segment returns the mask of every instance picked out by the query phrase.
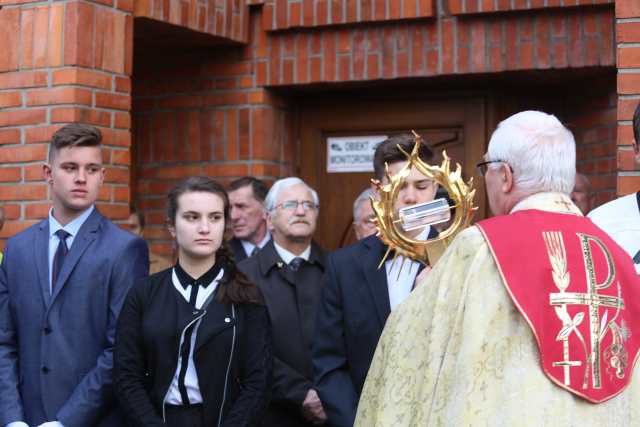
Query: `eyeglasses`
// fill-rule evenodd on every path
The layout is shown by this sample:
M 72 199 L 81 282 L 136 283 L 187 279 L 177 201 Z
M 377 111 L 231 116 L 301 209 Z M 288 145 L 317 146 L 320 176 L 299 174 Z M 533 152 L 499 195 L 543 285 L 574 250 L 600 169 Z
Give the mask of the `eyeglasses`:
M 488 160 L 490 161 L 485 161 L 477 163 L 476 167 L 477 171 L 480 175 L 481 176 L 485 176 L 486 173 L 488 169 L 488 165 L 494 163 L 506 163 L 512 171 L 511 167 L 506 161 L 502 160 Z
M 289 200 L 275 206 L 275 210 L 276 209 L 280 208 L 286 211 L 293 211 L 297 210 L 298 206 L 302 205 L 304 211 L 308 211 L 317 209 L 318 205 L 310 201 L 303 201 Z

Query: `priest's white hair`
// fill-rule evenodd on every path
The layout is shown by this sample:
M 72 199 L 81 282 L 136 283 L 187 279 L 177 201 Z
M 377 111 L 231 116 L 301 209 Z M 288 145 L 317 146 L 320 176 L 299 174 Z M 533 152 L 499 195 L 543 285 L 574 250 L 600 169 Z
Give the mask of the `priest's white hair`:
M 319 199 L 316 191 L 307 184 L 301 179 L 297 177 L 288 177 L 276 181 L 270 189 L 265 199 L 265 206 L 266 210 L 270 212 L 275 210 L 280 192 L 285 189 L 297 185 L 303 185 L 308 188 L 312 195 L 313 201 L 319 207 Z
M 516 186 L 522 190 L 529 192 L 552 191 L 570 194 L 574 186 L 576 170 L 576 154 L 575 141 L 573 135 L 555 116 L 539 111 L 524 111 L 513 115 L 501 122 L 493 133 L 489 143 L 487 160 L 501 160 L 511 166 Z M 500 164 L 492 163 L 489 167 L 498 168 Z

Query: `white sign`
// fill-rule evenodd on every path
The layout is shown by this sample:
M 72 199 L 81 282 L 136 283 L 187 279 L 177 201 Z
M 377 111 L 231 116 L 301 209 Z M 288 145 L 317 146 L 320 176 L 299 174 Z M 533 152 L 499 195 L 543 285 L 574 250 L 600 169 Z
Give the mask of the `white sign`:
M 363 136 L 335 137 L 327 137 L 327 173 L 334 173 L 357 172 L 371 172 L 374 170 L 373 165 L 373 160 L 375 149 L 377 144 L 387 139 L 387 135 L 367 135 Z

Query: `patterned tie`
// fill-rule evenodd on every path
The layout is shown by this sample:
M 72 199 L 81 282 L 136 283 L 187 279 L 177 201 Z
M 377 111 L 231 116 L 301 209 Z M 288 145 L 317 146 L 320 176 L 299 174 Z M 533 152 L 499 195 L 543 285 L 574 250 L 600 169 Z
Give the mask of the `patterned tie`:
M 290 269 L 294 272 L 298 271 L 299 268 L 304 261 L 304 259 L 300 257 L 296 257 L 288 264 Z
M 56 230 L 55 234 L 59 239 L 59 243 L 56 251 L 54 257 L 52 267 L 52 271 L 51 292 L 53 293 L 55 289 L 57 278 L 62 267 L 66 256 L 68 252 L 68 248 L 66 243 L 66 239 L 72 235 L 65 230 L 61 229 L 57 231 Z
M 258 252 L 260 248 L 258 246 L 254 246 L 253 250 L 251 252 L 250 257 L 251 257 L 255 256 Z

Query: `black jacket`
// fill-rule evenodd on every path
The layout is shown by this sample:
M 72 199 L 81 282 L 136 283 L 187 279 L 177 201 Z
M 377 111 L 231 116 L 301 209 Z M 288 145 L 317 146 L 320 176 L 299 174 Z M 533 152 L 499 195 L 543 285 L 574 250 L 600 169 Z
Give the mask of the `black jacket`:
M 167 269 L 134 286 L 128 294 L 118 321 L 115 351 L 114 380 L 119 401 L 134 426 L 163 426 L 164 400 L 176 370 L 180 339 L 183 329 L 196 318 L 203 316 L 197 334 L 194 358 L 203 405 L 205 425 L 244 426 L 256 425 L 262 416 L 266 405 L 271 381 L 272 367 L 271 336 L 268 316 L 265 307 L 251 304 L 222 304 L 213 299 L 204 311 L 195 311 L 178 293 L 171 282 L 172 269 Z
M 253 281 L 258 284 L 263 294 L 268 310 L 273 332 L 274 379 L 272 400 L 262 425 L 278 427 L 311 425 L 302 417 L 301 405 L 309 389 L 313 387 L 313 372 L 311 358 L 311 350 L 315 326 L 316 313 L 320 298 L 325 259 L 324 251 L 316 244 L 312 243 L 309 261 L 302 264 L 296 273 L 291 271 L 284 263 L 277 253 L 272 240 L 254 256 L 240 263 L 238 267 Z
M 370 236 L 354 244 L 331 253 L 327 258 L 326 277 L 321 303 L 318 310 L 317 329 L 313 351 L 313 361 L 315 386 L 328 418 L 328 423 L 333 426 L 351 427 L 354 423 L 359 397 L 379 339 L 390 311 L 390 306 L 385 267 L 377 268 L 387 249 L 378 237 Z M 434 228 L 429 237 L 436 236 Z

